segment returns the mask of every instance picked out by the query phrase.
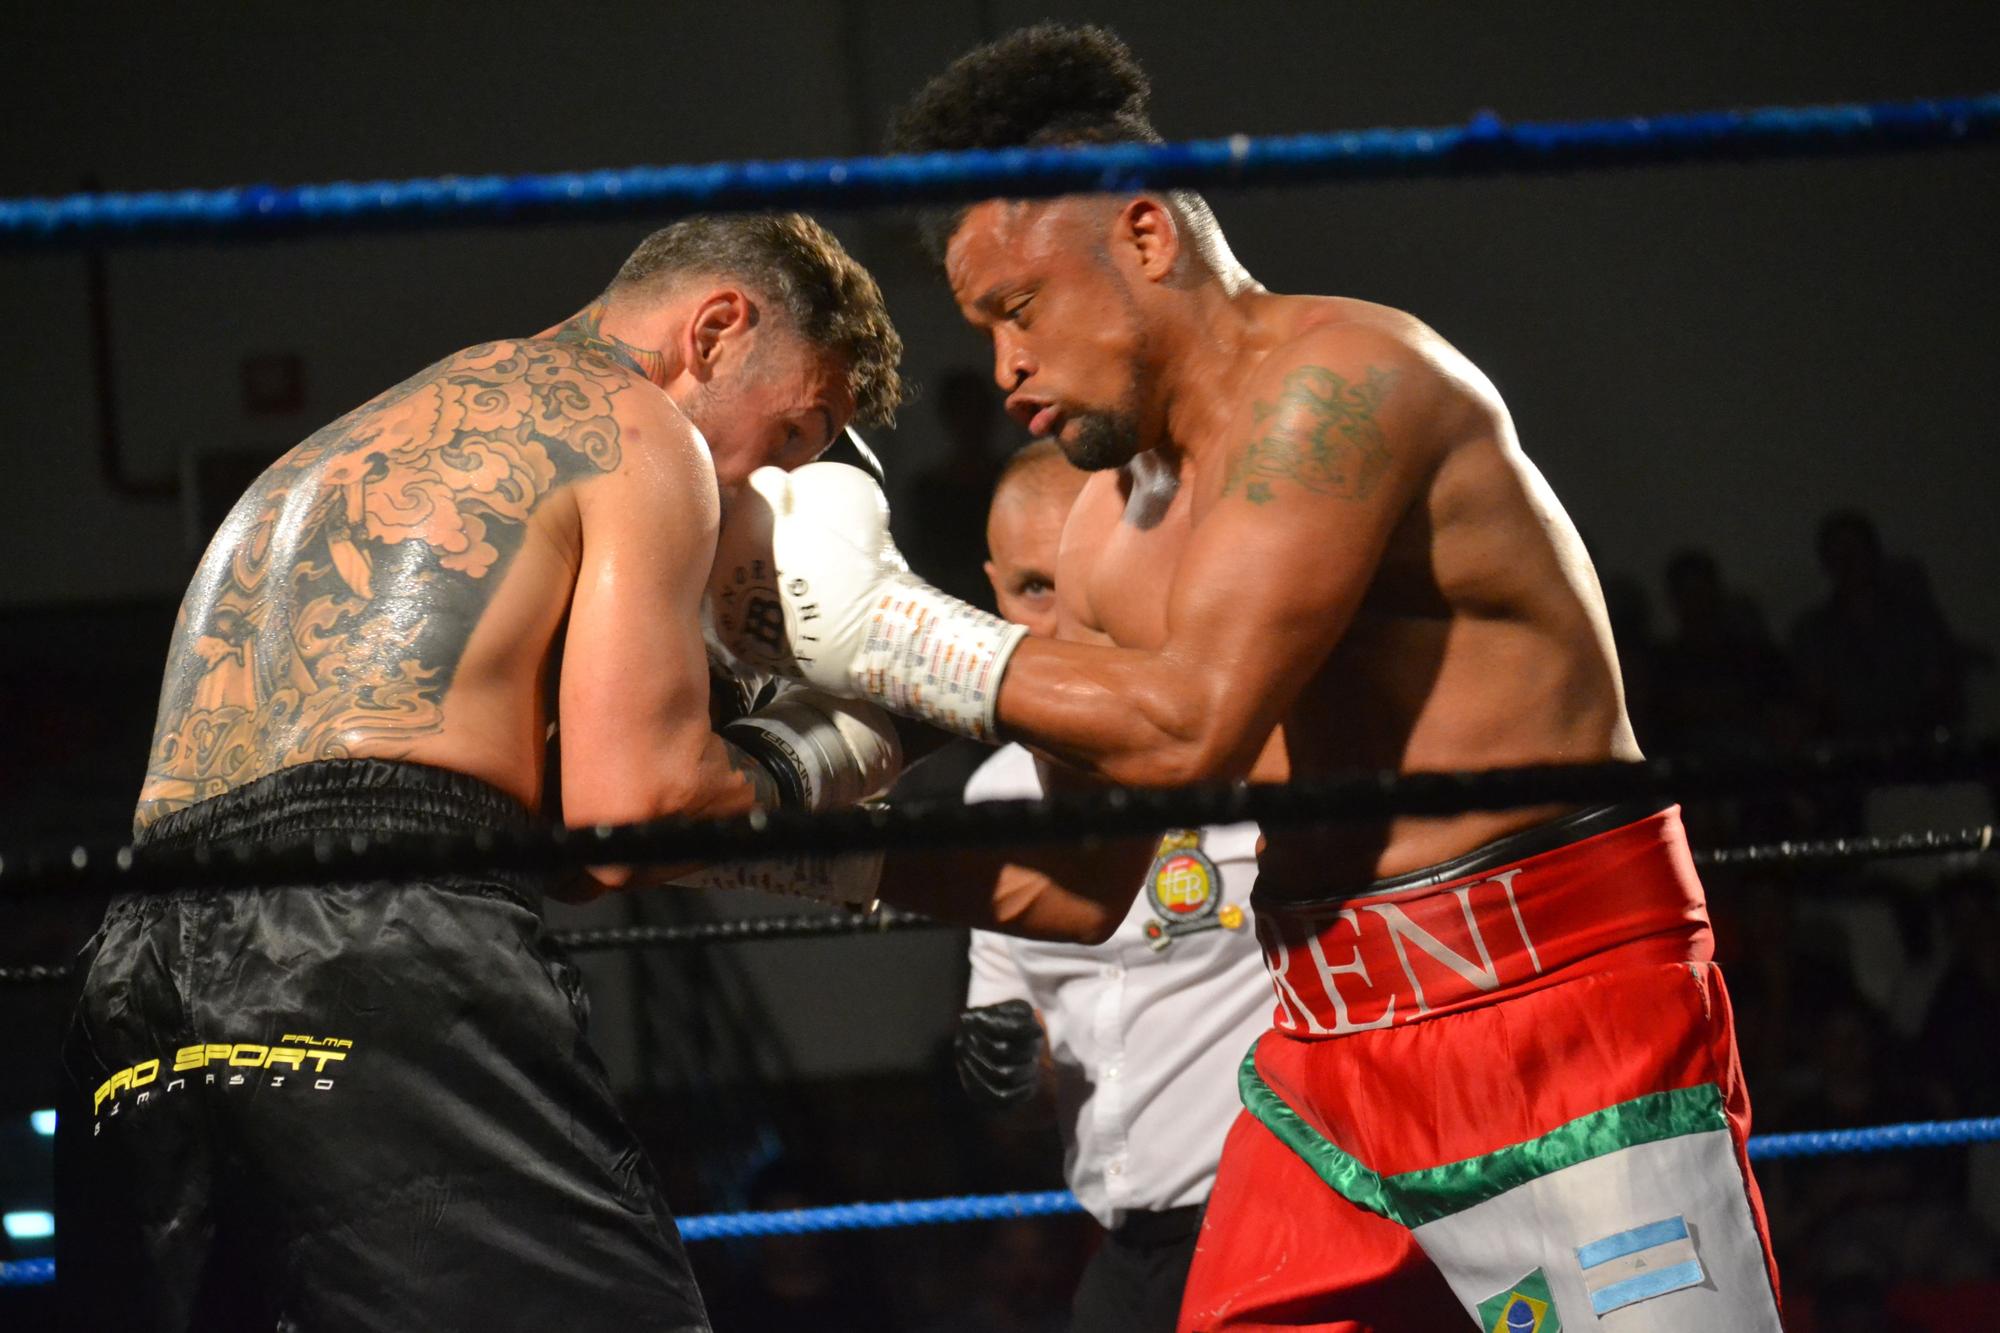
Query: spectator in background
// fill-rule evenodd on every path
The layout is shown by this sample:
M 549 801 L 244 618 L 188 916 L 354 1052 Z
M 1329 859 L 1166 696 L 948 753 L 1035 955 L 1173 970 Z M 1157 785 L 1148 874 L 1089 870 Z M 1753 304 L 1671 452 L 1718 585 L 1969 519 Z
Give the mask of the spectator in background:
M 1762 612 L 1751 598 L 1727 586 L 1713 556 L 1705 550 L 1684 548 L 1669 558 L 1664 575 L 1667 605 L 1672 619 L 1671 634 L 1655 645 L 1647 677 L 1651 693 L 1645 744 L 1657 753 L 1675 754 L 1759 751 L 1796 745 L 1804 730 L 1790 701 L 1789 672 L 1783 655 L 1767 633 Z M 1698 846 L 1760 840 L 1797 833 L 1810 814 L 1796 796 L 1774 791 L 1768 795 L 1728 801 L 1693 801 L 1683 808 L 1690 836 Z
M 1654 666 L 1655 720 L 1660 734 L 1647 740 L 1675 753 L 1761 747 L 1767 742 L 1766 724 L 1770 709 L 1787 691 L 1787 665 L 1765 629 L 1762 614 L 1750 598 L 1726 588 L 1715 559 L 1708 551 L 1689 548 L 1674 553 L 1665 569 L 1666 600 L 1674 622 L 1671 636 L 1658 644 Z
M 2000 1013 L 2000 885 L 1989 870 L 1977 867 L 1954 874 L 1939 884 L 1939 900 L 1944 936 L 1951 956 L 1938 983 L 1917 1042 L 1918 1055 L 1940 1099 L 1940 1113 L 1956 1117 L 2000 1114 L 2000 1059 L 1995 1058 L 1993 1028 L 1995 1015 Z
M 926 1328 L 924 1333 L 1064 1333 L 1064 1296 L 1076 1272 L 1050 1228 L 1041 1219 L 1002 1219 L 985 1225 L 969 1289 L 962 1292 L 961 1308 Z
M 1859 511 L 1841 510 L 1824 517 L 1817 534 L 1817 557 L 1830 587 L 1827 599 L 1804 614 L 1792 629 L 1792 658 L 1817 734 L 1826 739 L 1866 739 L 1958 725 L 1963 719 L 1963 664 L 1960 647 L 1932 596 L 1926 575 L 1916 561 L 1886 559 L 1874 523 Z
M 874 1283 L 872 1266 L 864 1261 L 864 1232 L 760 1236 L 750 1242 L 747 1265 L 736 1281 L 708 1288 L 713 1328 L 748 1333 L 765 1330 L 812 1330 L 816 1333 L 882 1333 L 895 1327 L 884 1295 Z M 782 1159 L 766 1167 L 751 1186 L 748 1203 L 756 1211 L 815 1207 L 834 1203 L 838 1192 L 827 1187 L 812 1168 Z

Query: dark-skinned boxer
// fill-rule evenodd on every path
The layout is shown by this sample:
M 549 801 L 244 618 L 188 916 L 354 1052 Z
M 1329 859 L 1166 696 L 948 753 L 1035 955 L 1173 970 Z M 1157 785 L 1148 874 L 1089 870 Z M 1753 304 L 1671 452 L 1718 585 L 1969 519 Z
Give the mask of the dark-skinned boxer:
M 854 470 L 827 466 L 752 478 L 768 505 L 724 533 L 722 566 L 771 551 L 791 643 L 771 661 L 812 682 L 975 734 L 1012 738 L 1095 779 L 1153 787 L 1234 778 L 1276 782 L 1365 770 L 1455 770 L 1637 758 L 1602 596 L 1575 528 L 1527 456 L 1495 386 L 1460 352 L 1409 314 L 1355 299 L 1267 292 L 1235 259 L 1206 203 L 1187 192 L 1123 192 L 1042 200 L 985 200 L 940 216 L 934 231 L 961 315 L 992 340 L 995 379 L 1017 421 L 1098 473 L 1071 514 L 1058 570 L 1059 637 L 1030 639 L 915 580 L 885 543 L 881 496 Z M 1279 1007 L 1240 1078 L 1246 1107 L 1229 1140 L 1182 1309 L 1182 1327 L 1418 1330 L 1480 1328 L 1778 1329 L 1776 1274 L 1744 1145 L 1750 1118 L 1727 999 L 1677 809 L 1599 805 L 1361 821 L 1270 832 L 1260 855 L 1255 910 Z M 971 52 L 927 85 L 902 113 L 893 146 L 907 151 L 1154 140 L 1143 73 L 1108 32 L 1044 24 Z M 957 855 L 947 877 L 914 856 L 889 859 L 884 898 L 1045 937 L 1102 938 L 1123 916 L 1151 849 L 1136 838 L 1120 845 Z

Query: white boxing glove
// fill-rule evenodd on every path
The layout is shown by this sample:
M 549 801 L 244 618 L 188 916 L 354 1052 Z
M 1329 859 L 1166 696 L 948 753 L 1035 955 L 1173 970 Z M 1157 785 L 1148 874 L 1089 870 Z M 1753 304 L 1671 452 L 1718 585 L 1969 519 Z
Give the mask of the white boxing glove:
M 818 812 L 846 808 L 885 792 L 901 772 L 902 759 L 899 739 L 889 715 L 863 701 L 834 696 L 806 685 L 784 681 L 771 701 L 722 727 L 719 734 L 774 775 L 784 807 Z
M 892 710 L 983 741 L 995 738 L 998 690 L 1008 660 L 1027 631 L 934 588 L 911 573 L 889 535 L 887 501 L 872 477 L 846 464 L 814 463 L 789 472 L 770 467 L 758 469 L 724 521 L 709 590 L 709 610 L 717 634 L 728 651 L 744 663 L 804 680 L 828 692 L 872 700 Z

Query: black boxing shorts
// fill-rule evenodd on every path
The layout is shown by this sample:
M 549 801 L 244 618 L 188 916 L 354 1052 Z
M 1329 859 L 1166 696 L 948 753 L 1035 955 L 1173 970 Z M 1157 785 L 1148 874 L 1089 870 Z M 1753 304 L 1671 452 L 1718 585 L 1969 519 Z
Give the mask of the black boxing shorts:
M 115 899 L 80 961 L 86 980 L 64 1053 L 77 1101 L 64 1115 L 57 1283 L 80 1328 L 179 1330 L 707 1330 L 705 1310 L 653 1171 L 619 1113 L 585 1033 L 587 1006 L 576 974 L 543 937 L 539 883 L 530 876 L 467 874 L 317 887 L 197 888 Z M 521 827 L 531 817 L 513 798 L 463 774 L 407 763 L 347 759 L 292 767 L 159 820 L 140 841 L 162 849 L 355 831 L 460 833 Z

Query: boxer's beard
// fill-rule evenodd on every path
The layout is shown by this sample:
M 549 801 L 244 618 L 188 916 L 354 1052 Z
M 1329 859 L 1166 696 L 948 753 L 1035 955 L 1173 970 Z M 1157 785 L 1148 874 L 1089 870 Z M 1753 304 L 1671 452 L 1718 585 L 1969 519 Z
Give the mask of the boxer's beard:
M 1074 414 L 1071 419 L 1075 424 L 1074 438 L 1068 435 L 1058 436 L 1058 443 L 1064 455 L 1073 466 L 1086 471 L 1105 470 L 1121 466 L 1138 452 L 1139 425 L 1137 412 L 1125 409 L 1115 409 Z
M 1077 468 L 1088 471 L 1105 470 L 1122 466 L 1142 450 L 1140 402 L 1149 394 L 1154 370 L 1148 362 L 1135 358 L 1132 364 L 1132 386 L 1115 407 L 1077 411 L 1068 415 L 1075 424 L 1074 439 L 1059 435 L 1058 443 L 1068 461 Z

